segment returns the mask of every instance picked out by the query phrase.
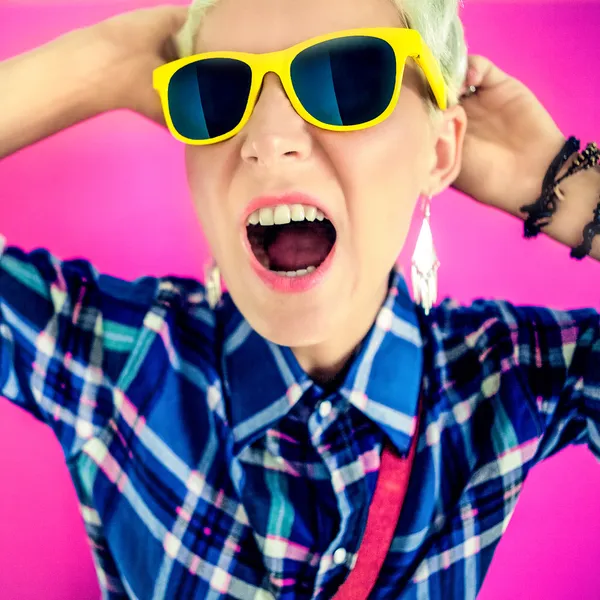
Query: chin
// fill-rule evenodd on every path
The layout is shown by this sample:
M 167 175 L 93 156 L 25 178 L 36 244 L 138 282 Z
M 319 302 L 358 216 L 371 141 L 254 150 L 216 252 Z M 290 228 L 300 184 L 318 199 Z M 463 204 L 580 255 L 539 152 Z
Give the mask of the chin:
M 300 319 L 295 319 L 284 323 L 266 322 L 257 323 L 256 326 L 250 323 L 256 331 L 266 339 L 280 346 L 286 346 L 292 348 L 298 348 L 315 346 L 324 342 L 331 338 L 331 321 L 320 323 L 317 322 L 309 323 Z
M 304 311 L 290 307 L 289 311 L 282 311 L 280 305 L 279 309 L 269 310 L 265 307 L 247 316 L 242 310 L 252 328 L 264 338 L 278 345 L 295 348 L 300 347 L 307 347 L 317 345 L 331 339 L 334 334 L 334 324 L 331 317 L 331 311 L 321 310 Z
M 350 313 L 357 274 L 350 260 L 347 244 L 338 239 L 337 230 L 325 211 L 298 204 L 290 205 L 268 198 L 264 202 L 277 203 L 277 208 L 265 206 L 243 217 L 244 228 L 239 247 L 233 240 L 220 262 L 224 279 L 233 301 L 251 326 L 259 335 L 276 344 L 292 348 L 315 346 L 332 340 L 339 333 L 337 325 Z

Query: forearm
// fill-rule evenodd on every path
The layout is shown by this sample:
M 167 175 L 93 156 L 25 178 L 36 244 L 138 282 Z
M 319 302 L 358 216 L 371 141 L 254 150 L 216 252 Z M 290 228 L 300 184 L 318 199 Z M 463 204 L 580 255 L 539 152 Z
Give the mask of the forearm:
M 563 198 L 558 201 L 556 213 L 548 226 L 544 229 L 545 233 L 562 243 L 572 248 L 581 245 L 584 228 L 593 218 L 594 210 L 600 201 L 600 168 L 593 168 L 583 172 L 574 174 L 566 179 L 560 185 L 560 191 Z M 592 245 L 591 257 L 600 260 L 600 237 L 596 236 Z
M 582 237 L 585 226 L 593 219 L 594 210 L 600 201 L 600 166 L 576 173 L 565 179 L 559 186 L 559 195 L 556 211 L 547 226 L 543 227 L 542 232 L 571 248 L 578 246 L 582 241 Z M 519 197 L 512 201 L 509 212 L 523 220 L 528 216 L 519 209 L 524 205 L 534 203 L 541 193 L 542 182 L 547 169 L 551 161 L 558 152 L 566 140 L 562 138 L 555 144 L 550 144 L 544 153 L 540 152 L 540 168 L 531 173 L 529 183 L 523 188 L 528 190 L 523 197 Z M 590 256 L 600 261 L 600 239 L 598 235 L 594 240 Z M 572 156 L 561 169 L 557 177 L 561 177 L 573 163 L 576 156 Z
M 4 91 L 0 95 L 0 158 L 6 157 L 20 149 L 106 110 L 108 102 L 102 82 L 105 76 L 95 63 L 95 41 L 88 31 L 83 29 L 70 32 L 44 45 L 0 63 L 0 87 Z

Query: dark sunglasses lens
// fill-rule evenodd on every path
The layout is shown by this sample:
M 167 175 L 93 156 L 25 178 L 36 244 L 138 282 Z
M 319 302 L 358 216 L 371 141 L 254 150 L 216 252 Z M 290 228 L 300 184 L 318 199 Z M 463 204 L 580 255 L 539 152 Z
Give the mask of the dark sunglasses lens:
M 251 69 L 247 64 L 235 59 L 217 58 L 202 60 L 185 66 L 176 72 L 171 79 L 168 91 L 168 100 L 172 119 L 176 130 L 185 137 L 196 140 L 207 140 L 230 132 L 238 125 L 245 111 L 251 85 Z
M 324 42 L 302 51 L 294 60 L 291 67 L 291 76 L 295 91 L 304 108 L 315 118 L 330 125 L 348 126 L 366 123 L 381 115 L 389 105 L 393 94 L 396 78 L 396 65 L 395 54 L 391 46 L 383 40 L 366 36 L 351 36 Z

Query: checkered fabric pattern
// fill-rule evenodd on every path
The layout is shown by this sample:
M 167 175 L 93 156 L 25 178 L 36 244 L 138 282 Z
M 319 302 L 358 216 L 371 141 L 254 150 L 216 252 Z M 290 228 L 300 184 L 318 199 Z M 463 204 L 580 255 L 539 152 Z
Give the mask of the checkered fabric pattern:
M 388 442 L 404 455 L 417 434 L 417 452 L 404 507 L 372 599 L 472 599 L 477 595 L 497 545 L 509 522 L 525 478 L 533 465 L 568 445 L 585 443 L 600 458 L 600 317 L 595 310 L 561 312 L 480 300 L 465 308 L 446 300 L 427 317 L 413 305 L 401 274 L 393 271 L 385 304 L 338 387 L 329 391 L 312 382 L 300 367 L 290 349 L 273 344 L 255 333 L 227 296 L 214 312 L 207 306 L 202 285 L 192 279 L 147 277 L 129 282 L 100 274 L 85 260 L 61 261 L 41 248 L 30 253 L 0 244 L 0 393 L 49 425 L 61 444 L 76 488 L 104 599 L 330 599 L 354 566 L 379 470 L 382 445 Z M 419 432 L 415 415 L 420 388 L 425 402 Z

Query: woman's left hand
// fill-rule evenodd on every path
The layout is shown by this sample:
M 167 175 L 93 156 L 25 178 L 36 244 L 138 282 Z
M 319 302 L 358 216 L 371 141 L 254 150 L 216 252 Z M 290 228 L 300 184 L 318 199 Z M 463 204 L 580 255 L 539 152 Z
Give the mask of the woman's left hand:
M 463 150 L 462 169 L 452 186 L 478 201 L 517 215 L 521 206 L 535 201 L 541 192 L 542 183 L 547 169 L 564 144 L 565 138 L 550 115 L 532 92 L 521 82 L 505 73 L 483 56 L 470 56 L 468 73 L 461 101 L 468 117 L 468 121 Z M 477 88 L 476 93 L 469 95 L 468 88 L 473 85 Z

